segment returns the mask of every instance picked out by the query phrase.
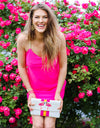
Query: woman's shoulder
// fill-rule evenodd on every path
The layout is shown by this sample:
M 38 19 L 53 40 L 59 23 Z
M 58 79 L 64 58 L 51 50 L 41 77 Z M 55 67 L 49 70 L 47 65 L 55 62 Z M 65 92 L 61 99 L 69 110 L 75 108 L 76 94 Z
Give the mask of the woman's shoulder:
M 28 41 L 28 38 L 27 33 L 23 32 L 21 32 L 17 37 L 16 41 L 17 45 L 25 46 L 24 43 L 25 45 Z
M 17 37 L 17 42 L 23 42 L 28 40 L 28 37 L 27 33 L 23 32 L 21 32 Z
M 58 33 L 58 37 L 62 40 L 65 38 L 64 33 L 63 34 L 60 30 Z

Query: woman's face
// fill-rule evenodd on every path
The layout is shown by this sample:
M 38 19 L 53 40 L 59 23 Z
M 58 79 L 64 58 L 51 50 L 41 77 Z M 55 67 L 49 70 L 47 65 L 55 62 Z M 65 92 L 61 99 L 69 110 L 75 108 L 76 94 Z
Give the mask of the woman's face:
M 34 29 L 39 32 L 41 33 L 45 32 L 46 28 L 47 28 L 48 18 L 47 12 L 41 9 L 37 9 L 39 10 L 35 10 L 33 16 L 32 20 L 33 20 Z

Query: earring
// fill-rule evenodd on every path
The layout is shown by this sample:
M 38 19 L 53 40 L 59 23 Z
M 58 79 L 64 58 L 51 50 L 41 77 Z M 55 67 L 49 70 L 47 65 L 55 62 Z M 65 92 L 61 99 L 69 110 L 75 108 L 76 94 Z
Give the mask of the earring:
M 31 28 L 32 31 L 34 31 L 34 25 L 32 25 Z

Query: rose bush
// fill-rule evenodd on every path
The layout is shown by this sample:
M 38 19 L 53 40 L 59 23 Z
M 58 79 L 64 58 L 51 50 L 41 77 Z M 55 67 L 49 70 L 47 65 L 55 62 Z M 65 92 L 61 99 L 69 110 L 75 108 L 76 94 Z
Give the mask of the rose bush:
M 49 7 L 53 9 L 56 15 L 59 22 L 61 31 L 64 33 L 66 40 L 66 53 L 68 57 L 68 73 L 66 78 L 67 82 L 65 93 L 63 110 L 59 119 L 58 118 L 56 124 L 57 128 L 82 128 L 85 123 L 89 123 L 92 128 L 98 128 L 100 119 L 100 107 L 99 109 L 100 104 L 99 100 L 100 96 L 100 46 L 99 42 L 100 40 L 100 6 L 94 2 L 84 3 L 81 6 L 77 0 L 74 5 L 70 5 L 68 1 L 64 0 L 65 1 L 58 1 L 54 4 L 48 3 L 50 2 L 45 2 Z M 36 3 L 30 0 L 26 1 L 27 0 L 0 0 L 0 59 L 0 127 L 11 127 L 16 128 L 20 127 L 31 128 L 32 120 L 29 110 L 27 106 L 27 100 L 26 91 L 19 74 L 17 64 L 18 64 L 17 59 L 16 37 L 23 29 L 28 18 L 28 14 L 31 7 L 38 3 Z M 84 122 L 83 115 L 89 118 L 88 122 Z

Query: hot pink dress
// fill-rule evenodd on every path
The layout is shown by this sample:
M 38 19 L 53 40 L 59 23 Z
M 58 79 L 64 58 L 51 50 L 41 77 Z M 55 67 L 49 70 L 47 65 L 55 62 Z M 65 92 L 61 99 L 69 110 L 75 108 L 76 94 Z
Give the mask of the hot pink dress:
M 50 100 L 54 100 L 54 98 L 57 86 L 58 81 L 59 69 L 59 63 L 58 58 L 55 60 L 53 66 L 48 69 L 48 70 L 45 68 L 43 68 L 42 59 L 42 57 L 40 57 L 31 50 L 33 49 L 29 49 L 26 53 L 26 63 L 27 71 L 30 83 L 31 86 L 36 96 L 36 98 L 39 98 L 43 100 L 45 99 Z M 65 89 L 66 83 L 66 79 L 65 81 L 62 88 L 61 92 L 61 96 L 63 100 Z

